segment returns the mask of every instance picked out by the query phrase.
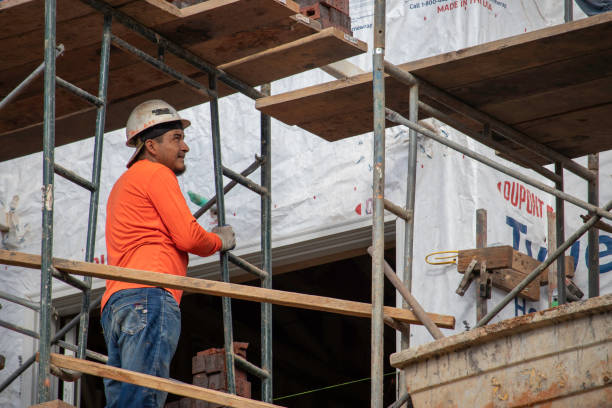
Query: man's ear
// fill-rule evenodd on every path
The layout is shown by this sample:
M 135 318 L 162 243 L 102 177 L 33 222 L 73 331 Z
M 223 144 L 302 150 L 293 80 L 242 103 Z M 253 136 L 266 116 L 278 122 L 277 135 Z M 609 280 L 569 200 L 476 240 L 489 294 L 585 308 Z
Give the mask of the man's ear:
M 155 157 L 157 152 L 157 146 L 153 139 L 149 139 L 144 142 L 144 147 L 149 155 Z

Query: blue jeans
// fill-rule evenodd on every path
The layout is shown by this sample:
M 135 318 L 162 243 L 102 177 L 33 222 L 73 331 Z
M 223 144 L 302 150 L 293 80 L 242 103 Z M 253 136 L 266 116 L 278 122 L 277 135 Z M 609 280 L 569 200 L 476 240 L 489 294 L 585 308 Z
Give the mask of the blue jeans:
M 108 365 L 165 378 L 169 378 L 169 365 L 176 350 L 181 328 L 181 316 L 179 307 L 171 294 L 166 290 L 159 288 L 139 288 L 118 291 L 111 296 L 103 310 L 101 322 L 108 351 Z M 147 407 L 154 408 L 163 407 L 168 393 L 109 379 L 104 379 L 107 408 L 122 407 Z

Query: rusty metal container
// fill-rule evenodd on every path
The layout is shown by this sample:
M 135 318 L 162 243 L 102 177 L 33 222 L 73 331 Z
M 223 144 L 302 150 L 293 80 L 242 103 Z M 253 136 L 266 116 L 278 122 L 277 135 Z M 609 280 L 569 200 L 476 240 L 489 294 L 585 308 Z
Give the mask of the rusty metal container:
M 593 408 L 612 407 L 612 294 L 598 297 L 518 317 L 449 337 L 391 355 L 391 365 L 404 371 L 406 375 L 407 387 L 416 408 L 467 407 L 474 408 L 519 407 L 568 407 Z

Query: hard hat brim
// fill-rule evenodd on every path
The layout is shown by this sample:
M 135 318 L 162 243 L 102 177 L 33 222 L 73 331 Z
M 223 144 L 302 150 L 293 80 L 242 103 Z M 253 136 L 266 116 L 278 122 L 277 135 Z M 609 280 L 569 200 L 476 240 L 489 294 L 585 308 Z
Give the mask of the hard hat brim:
M 133 165 L 137 157 L 143 148 L 144 147 L 144 143 L 142 143 L 138 146 L 137 146 L 135 151 L 128 161 L 126 167 L 129 168 Z

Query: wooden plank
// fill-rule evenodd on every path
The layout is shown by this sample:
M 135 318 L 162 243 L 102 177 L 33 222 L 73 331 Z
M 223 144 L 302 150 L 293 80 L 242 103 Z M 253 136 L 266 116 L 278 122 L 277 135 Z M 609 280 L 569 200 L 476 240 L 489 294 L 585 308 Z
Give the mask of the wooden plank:
M 371 99 L 372 73 L 366 73 L 348 78 L 302 88 L 295 91 L 273 95 L 268 97 L 261 98 L 256 101 L 256 108 L 264 113 L 273 117 L 289 125 L 297 125 L 303 117 L 318 118 L 326 118 L 339 115 L 364 108 L 371 110 L 371 102 L 361 96 L 369 94 Z
M 496 247 L 462 250 L 458 251 L 457 264 L 457 272 L 464 273 L 472 259 L 476 259 L 478 262 L 474 268 L 479 270 L 481 261 L 486 261 L 486 265 L 488 269 L 513 269 L 513 255 L 514 249 L 510 246 L 496 246 Z
M 567 59 L 598 52 L 612 47 L 612 39 L 610 35 L 612 16 L 609 12 L 594 17 L 557 25 L 447 53 L 400 65 L 400 67 L 442 88 L 451 88 L 528 69 L 533 67 L 542 66 Z
M 542 263 L 532 257 L 515 250 L 512 250 L 512 258 L 510 268 L 511 269 L 521 272 L 528 275 Z
M 299 6 L 291 0 L 210 0 L 180 9 L 180 18 L 166 23 L 155 26 L 156 31 L 170 39 L 184 45 L 202 42 L 206 39 L 229 35 L 241 31 L 247 31 L 299 13 Z M 147 0 L 161 7 L 175 7 L 162 0 Z
M 130 112 L 137 104 L 150 99 L 163 99 L 179 110 L 205 102 L 203 96 L 190 90 L 183 85 L 176 84 L 165 87 L 158 87 L 124 100 L 120 100 L 107 106 L 106 131 L 124 127 Z M 94 135 L 96 110 L 93 106 L 82 110 L 71 113 L 63 117 L 56 117 L 56 147 L 69 143 Z M 0 134 L 4 148 L 0 150 L 0 161 L 6 160 L 42 150 L 42 140 L 40 136 L 42 129 L 42 122 L 30 126 L 4 134 Z M 223 84 L 219 83 L 219 95 L 225 95 L 233 91 Z M 192 78 L 201 82 L 206 80 L 206 75 L 199 75 Z
M 36 30 L 44 30 L 44 14 L 45 4 L 44 0 L 5 0 L 0 2 L 0 20 L 2 29 L 0 31 L 0 39 L 3 39 L 12 37 Z M 80 1 L 59 0 L 57 6 L 57 23 L 92 13 L 92 9 Z
M 486 261 L 487 269 L 493 270 L 493 286 L 503 290 L 509 291 L 513 289 L 528 275 L 542 263 L 527 255 L 514 250 L 509 246 L 500 246 L 481 249 L 475 249 L 459 251 L 457 262 L 457 268 L 459 273 L 464 273 L 467 267 L 473 258 L 477 258 L 476 268 L 479 268 L 481 261 Z M 520 294 L 527 299 L 536 301 L 539 300 L 540 292 L 539 286 L 547 284 L 547 277 L 549 273 L 549 267 L 542 272 L 542 274 L 526 287 Z M 566 265 L 566 269 L 569 273 L 568 277 L 573 277 L 573 257 L 567 255 L 565 258 Z
M 371 305 L 366 303 L 282 291 L 214 281 L 172 275 L 155 272 L 137 270 L 70 260 L 54 258 L 53 264 L 58 270 L 77 275 L 122 281 L 184 290 L 188 292 L 230 297 L 238 299 L 329 312 L 360 317 L 371 317 Z M 38 269 L 41 262 L 41 256 L 12 251 L 0 250 L 0 263 Z M 412 324 L 421 324 L 411 311 L 385 306 L 384 311 L 385 315 L 394 319 Z M 440 327 L 445 328 L 454 328 L 454 317 L 429 313 L 430 318 Z
M 297 5 L 289 0 L 287 6 L 276 0 L 221 0 L 209 1 L 180 10 L 166 2 L 161 0 L 120 0 L 126 4 L 122 4 L 117 0 L 119 10 L 132 17 L 146 26 L 153 27 L 162 34 L 166 34 L 187 48 L 214 38 L 252 30 L 256 27 L 266 27 L 282 18 L 291 24 L 285 24 L 288 30 L 301 24 L 290 18 L 296 13 Z M 101 37 L 102 15 L 87 6 L 84 10 L 88 13 L 71 14 L 63 19 L 63 7 L 58 7 L 57 42 L 65 45 L 67 52 L 90 46 L 99 47 Z M 43 25 L 37 25 L 35 29 L 13 36 L 0 43 L 3 57 L 0 61 L 0 71 L 34 61 L 42 62 L 44 29 Z M 122 24 L 116 23 L 113 27 L 113 33 L 127 41 L 131 41 L 137 35 Z M 12 15 L 0 13 L 0 26 L 12 26 L 9 19 Z M 81 1 L 76 0 L 64 1 L 70 6 L 75 2 L 77 10 L 83 10 Z M 305 35 L 304 26 L 298 32 Z M 196 25 L 198 29 L 191 29 L 189 25 Z M 314 29 L 310 28 L 307 33 L 312 33 Z M 241 24 L 234 24 L 242 19 Z M 65 10 L 73 10 L 67 6 Z M 233 56 L 230 60 L 238 57 Z
M 480 249 L 459 250 L 457 262 L 457 269 L 459 273 L 464 273 L 471 260 L 475 258 L 478 262 L 474 268 L 479 268 L 481 260 L 485 260 L 488 269 L 512 269 L 526 275 L 530 274 L 534 270 L 539 266 L 541 262 L 527 255 L 515 250 L 510 246 L 499 246 Z M 570 266 L 571 274 L 567 277 L 573 277 L 573 257 L 566 255 L 566 265 Z M 542 272 L 548 272 L 548 268 Z
M 63 9 L 70 10 L 73 3 L 78 3 L 77 10 L 83 4 L 77 0 L 66 1 L 66 7 L 62 7 L 61 2 L 58 8 L 59 21 L 56 25 L 56 42 L 65 46 L 66 52 L 77 50 L 83 47 L 100 44 L 102 35 L 103 16 L 87 6 L 88 13 L 68 18 L 62 18 Z M 4 57 L 0 61 L 0 72 L 33 61 L 42 62 L 44 55 L 44 25 L 39 28 L 7 38 L 0 42 L 0 51 Z M 162 20 L 175 19 L 178 17 L 169 15 L 152 6 L 142 9 L 142 0 L 121 0 L 116 8 L 129 15 L 137 16 L 142 19 Z M 112 28 L 114 35 L 131 38 L 136 34 L 122 24 L 116 23 Z M 0 26 L 12 25 L 9 19 L 0 12 Z M 164 18 L 152 17 L 159 13 L 163 13 Z
M 175 81 L 165 74 L 144 63 L 138 63 L 129 65 L 110 71 L 107 94 L 108 100 L 113 101 L 124 100 L 134 95 L 135 89 L 141 93 L 150 90 L 171 85 Z M 0 135 L 25 127 L 32 124 L 42 123 L 43 117 L 43 107 L 40 102 L 43 95 L 38 93 L 31 96 L 18 99 L 6 108 L 0 121 Z M 56 115 L 60 118 L 85 109 L 93 109 L 94 107 L 79 97 L 63 89 L 58 88 L 56 92 Z M 93 94 L 97 94 L 98 80 L 97 76 L 92 76 L 73 83 L 77 86 Z M 208 100 L 205 96 L 200 99 L 203 103 Z M 194 92 L 189 88 L 185 86 L 186 92 Z M 190 73 L 197 71 L 192 67 Z
M 523 99 L 544 93 L 549 94 L 561 90 L 558 95 L 563 95 L 566 103 L 571 104 L 573 109 L 593 106 L 595 103 L 589 100 L 573 100 L 571 93 L 562 92 L 569 87 L 579 87 L 584 84 L 605 77 L 612 77 L 612 48 L 602 51 L 531 68 L 523 69 L 500 76 L 484 79 L 454 88 L 448 88 L 449 93 L 462 100 L 469 100 L 471 105 L 482 109 L 484 104 L 502 104 L 512 100 Z M 513 124 L 533 119 L 535 114 L 540 112 L 530 112 L 524 109 L 505 113 L 505 116 L 497 116 L 497 118 L 509 124 Z M 612 96 L 608 95 L 606 101 L 610 101 Z M 576 75 L 577 71 L 581 75 Z
M 492 285 L 507 292 L 511 291 L 528 275 L 512 269 L 498 269 L 493 270 Z M 529 284 L 526 288 L 519 292 L 518 296 L 524 297 L 526 299 L 532 301 L 539 301 L 540 297 L 540 285 L 541 287 L 540 277 L 538 277 Z
M 280 406 L 255 400 L 253 400 L 223 392 L 200 387 L 193 385 L 180 382 L 175 380 L 162 378 L 114 367 L 91 361 L 83 360 L 72 357 L 54 353 L 51 353 L 51 363 L 61 368 L 72 370 L 92 375 L 155 389 L 182 396 L 210 402 L 224 406 L 238 408 L 281 408 Z
M 187 49 L 214 65 L 224 64 L 267 49 L 302 38 L 317 32 L 317 24 L 313 24 L 312 20 L 304 19 L 309 21 L 296 20 L 292 17 L 280 20 L 251 31 L 240 31 L 230 36 L 218 37 L 192 45 Z M 70 82 L 75 83 L 88 79 L 97 78 L 99 71 L 99 64 L 100 44 L 96 43 L 76 50 L 68 50 L 57 60 L 56 71 L 58 76 Z M 41 63 L 41 59 L 0 71 L 0 95 L 7 94 Z M 114 70 L 140 62 L 137 58 L 112 46 L 111 51 L 109 70 L 112 74 Z M 121 38 L 138 48 L 152 55 L 157 55 L 157 46 L 142 37 L 132 33 L 125 33 Z M 189 75 L 197 71 L 192 65 L 186 64 L 169 52 L 166 56 L 166 63 L 178 70 Z M 19 99 L 42 93 L 43 86 L 41 77 L 30 85 L 20 94 Z M 111 78 L 111 87 L 117 79 Z M 96 85 L 92 92 L 98 90 Z M 128 88 L 133 89 L 133 85 Z
M 320 24 L 307 18 L 297 19 L 293 16 L 268 23 L 250 30 L 243 30 L 224 36 L 218 36 L 187 46 L 189 50 L 195 54 L 201 56 L 213 65 L 220 65 L 284 44 L 288 43 L 315 33 L 320 30 Z
M 476 321 L 480 321 L 487 313 L 488 306 L 487 303 L 488 297 L 486 293 L 487 287 L 487 282 L 492 269 L 487 267 L 486 262 L 482 261 L 480 263 L 480 270 L 474 282 L 476 289 L 474 293 L 476 297 Z M 476 210 L 476 235 L 475 239 L 476 243 L 476 248 L 481 249 L 487 247 L 487 214 L 486 210 L 481 208 Z M 492 276 L 491 278 L 491 285 L 492 283 Z
M 249 85 L 253 86 L 265 83 L 311 69 L 366 52 L 368 44 L 350 37 L 335 27 L 330 27 L 310 36 L 260 52 L 220 66 L 220 69 L 235 77 L 245 80 Z
M 515 128 L 529 135 L 534 139 L 571 158 L 579 157 L 612 149 L 612 141 L 607 130 L 612 122 L 612 103 L 606 103 L 587 109 L 567 112 L 519 124 Z M 549 164 L 543 158 L 531 152 L 516 146 L 511 146 L 516 153 L 528 160 L 538 164 Z M 612 93 L 612 89 L 602 88 L 601 92 Z M 607 81 L 608 86 L 612 81 Z
M 554 115 L 560 112 L 569 112 L 577 108 L 582 109 L 586 107 L 602 105 L 611 102 L 612 76 L 602 76 L 593 80 L 560 87 L 552 87 L 537 93 L 526 93 L 515 98 L 496 101 L 479 107 L 483 111 L 494 117 L 512 125 Z
M 371 102 L 372 98 L 371 73 L 366 73 L 345 79 L 300 89 L 292 92 L 261 98 L 256 101 L 256 108 L 265 113 L 289 125 L 296 125 L 330 141 L 338 140 L 370 131 L 373 121 Z M 386 75 L 385 88 L 387 107 L 401 114 L 408 114 L 409 105 L 408 100 L 405 96 L 409 88 Z M 424 102 L 440 107 L 421 93 L 420 97 Z M 429 116 L 420 110 L 419 115 L 421 119 Z M 392 122 L 386 121 L 386 127 L 395 126 Z M 316 97 L 310 97 L 311 92 L 319 92 Z
M 569 157 L 578 157 L 590 152 L 598 152 L 610 149 L 612 141 L 609 130 L 612 125 L 612 102 L 585 109 L 561 113 L 543 118 L 517 124 L 515 128 L 528 134 L 535 139 L 540 140 L 555 149 L 567 152 Z

